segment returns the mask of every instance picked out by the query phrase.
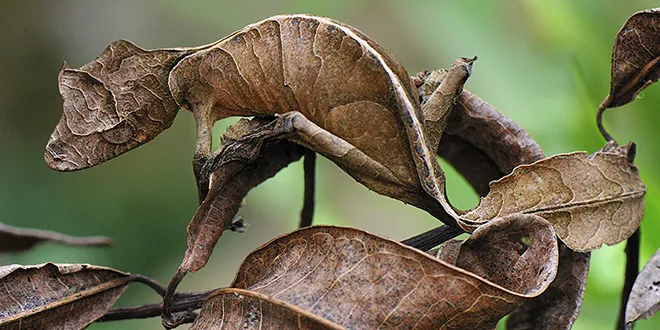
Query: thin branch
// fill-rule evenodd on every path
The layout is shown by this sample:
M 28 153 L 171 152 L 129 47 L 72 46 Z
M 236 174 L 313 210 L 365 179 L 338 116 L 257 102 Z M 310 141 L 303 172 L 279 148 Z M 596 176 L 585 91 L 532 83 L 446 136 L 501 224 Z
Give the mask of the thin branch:
M 406 245 L 425 251 L 431 250 L 433 248 L 465 232 L 457 227 L 443 225 L 433 229 L 400 242 Z
M 163 310 L 163 303 L 150 304 L 132 307 L 119 308 L 111 309 L 98 321 L 102 322 L 107 321 L 112 321 L 128 319 L 136 319 L 156 317 L 160 317 Z M 189 312 L 200 308 L 203 303 L 214 290 L 210 290 L 201 292 L 183 293 L 177 294 L 174 298 L 171 305 L 171 312 L 175 313 L 188 311 Z M 186 313 L 181 320 L 181 324 L 186 323 L 191 323 L 194 319 L 194 313 Z
M 640 228 L 628 238 L 625 250 L 626 256 L 625 278 L 621 296 L 621 304 L 617 324 L 617 329 L 621 330 L 626 329 L 632 329 L 632 324 L 630 328 L 626 328 L 625 319 L 625 313 L 629 297 L 635 280 L 639 271 L 639 260 L 640 238 Z
M 311 226 L 313 219 L 315 204 L 315 172 L 316 154 L 313 150 L 306 149 L 304 153 L 304 160 L 303 164 L 304 172 L 304 201 L 302 210 L 300 216 L 300 221 L 299 228 Z
M 38 229 L 20 228 L 7 225 L 0 223 L 0 252 L 11 251 L 23 251 L 29 249 L 36 244 L 42 242 L 50 242 L 74 246 L 112 246 L 112 240 L 106 237 L 97 236 L 77 237 L 56 232 Z
M 606 110 L 609 103 L 610 98 L 608 95 L 608 98 L 599 107 L 596 118 L 597 122 L 597 125 L 600 132 L 607 142 L 608 141 L 615 141 L 613 137 L 606 130 L 603 125 L 603 114 L 605 110 Z
M 155 280 L 143 275 L 139 274 L 133 274 L 132 277 L 132 281 L 142 283 L 148 286 L 153 289 L 156 293 L 162 297 L 164 297 L 166 292 L 166 288 L 161 284 Z
M 172 278 L 167 288 L 166 293 L 163 298 L 162 314 L 162 318 L 161 323 L 166 329 L 170 329 L 174 328 L 183 323 L 184 320 L 172 314 L 174 309 L 174 303 L 177 296 L 176 289 L 187 273 L 187 271 L 183 270 L 180 266 L 175 273 Z

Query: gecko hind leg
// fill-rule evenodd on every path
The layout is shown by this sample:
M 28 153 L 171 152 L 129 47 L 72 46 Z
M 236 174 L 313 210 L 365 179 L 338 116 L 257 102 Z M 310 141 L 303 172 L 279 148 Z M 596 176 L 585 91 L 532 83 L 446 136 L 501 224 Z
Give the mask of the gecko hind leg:
M 456 226 L 455 220 L 442 209 L 435 199 L 427 194 L 417 186 L 413 186 L 404 182 L 393 172 L 383 164 L 375 160 L 347 141 L 320 127 L 299 112 L 294 111 L 281 114 L 277 114 L 274 123 L 284 134 L 282 138 L 301 145 L 318 153 L 331 160 L 357 181 L 376 193 L 387 196 L 424 209 L 439 220 L 449 225 Z

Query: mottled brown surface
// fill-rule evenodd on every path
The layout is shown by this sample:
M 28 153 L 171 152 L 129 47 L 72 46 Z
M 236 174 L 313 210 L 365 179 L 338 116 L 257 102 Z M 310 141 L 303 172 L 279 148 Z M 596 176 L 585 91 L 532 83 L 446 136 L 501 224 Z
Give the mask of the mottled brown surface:
M 534 329 L 547 330 L 570 329 L 578 316 L 584 295 L 589 267 L 590 253 L 579 253 L 571 250 L 564 245 L 560 243 L 559 266 L 557 276 L 551 286 L 540 296 L 530 300 L 512 312 L 507 320 L 507 329 L 512 330 Z
M 616 37 L 612 54 L 612 61 L 611 84 L 609 95 L 602 104 L 601 108 L 615 107 L 624 105 L 634 100 L 641 91 L 660 78 L 660 30 L 660 9 L 649 9 L 633 14 L 620 30 Z
M 416 116 L 420 106 L 410 102 L 416 95 L 402 66 L 387 52 L 380 53 L 368 48 L 368 38 L 349 27 L 329 19 L 303 15 L 273 17 L 247 27 L 217 42 L 210 48 L 196 53 L 182 60 L 170 73 L 170 87 L 177 102 L 193 111 L 197 116 L 208 116 L 212 121 L 231 116 L 271 116 L 277 113 L 297 111 L 316 124 L 335 135 L 341 137 L 385 165 L 404 182 L 412 184 L 416 179 L 409 143 L 405 135 L 400 113 L 404 111 Z M 402 151 L 398 153 L 383 152 L 384 147 Z
M 625 323 L 631 324 L 640 319 L 648 319 L 657 313 L 660 308 L 660 250 L 657 250 L 639 274 L 633 286 L 626 309 L 625 316 Z
M 100 58 L 78 70 L 63 68 L 59 87 L 65 100 L 64 115 L 47 146 L 46 161 L 53 169 L 72 170 L 95 165 L 146 142 L 169 126 L 176 112 L 176 103 L 193 111 L 198 122 L 197 160 L 205 160 L 210 151 L 210 126 L 218 119 L 235 115 L 265 116 L 289 112 L 278 124 L 291 125 L 286 138 L 328 156 L 360 182 L 375 191 L 425 209 L 438 218 L 457 215 L 444 198 L 444 177 L 432 155 L 445 128 L 447 102 L 440 102 L 436 112 L 427 112 L 432 97 L 422 98 L 422 109 L 403 69 L 392 56 L 360 32 L 341 23 L 307 15 L 291 15 L 271 18 L 247 27 L 213 44 L 194 49 L 144 51 L 125 41 L 114 42 Z M 630 155 L 602 152 L 588 157 L 583 153 L 556 156 L 532 165 L 518 168 L 510 175 L 493 184 L 491 192 L 476 209 L 466 215 L 464 227 L 474 230 L 474 241 L 464 244 L 466 253 L 455 262 L 506 287 L 515 287 L 521 278 L 536 274 L 537 267 L 518 274 L 518 258 L 526 247 L 518 248 L 515 229 L 487 247 L 477 244 L 478 233 L 488 230 L 504 235 L 495 228 L 510 219 L 533 219 L 537 214 L 551 221 L 560 236 L 570 247 L 584 251 L 623 240 L 638 226 L 643 210 L 644 185 L 640 181 Z M 538 160 L 542 152 L 527 133 L 479 99 L 464 91 L 449 120 L 450 125 L 440 149 L 482 195 L 488 190 L 485 183 L 519 166 Z M 282 148 L 296 155 L 295 146 L 282 143 L 262 148 L 261 142 L 278 140 L 281 136 L 267 135 L 257 143 L 235 144 L 248 151 L 222 151 L 235 158 L 221 160 L 212 178 L 211 193 L 190 223 L 188 249 L 180 269 L 195 271 L 203 267 L 222 231 L 228 227 L 246 191 L 298 158 L 267 153 Z M 654 27 L 655 10 L 634 14 L 620 33 L 613 53 L 612 90 L 604 105 L 615 106 L 630 102 L 638 92 L 657 79 L 657 58 L 644 42 L 657 37 Z M 564 249 L 559 275 L 567 281 L 556 285 L 517 314 L 528 317 L 513 316 L 512 323 L 524 327 L 569 328 L 581 303 L 589 256 Z M 465 79 L 443 94 L 430 90 L 433 96 L 454 100 Z M 552 316 L 560 312 L 553 298 L 576 299 L 563 312 L 564 318 Z M 163 79 L 176 64 L 168 82 Z M 652 57 L 638 56 L 644 50 Z M 273 159 L 278 165 L 263 165 Z M 651 37 L 639 35 L 651 31 Z M 639 37 L 637 44 L 631 34 Z
M 539 146 L 524 129 L 498 111 L 494 107 L 464 89 L 454 105 L 447 119 L 447 124 L 438 149 L 438 155 L 444 158 L 456 168 L 474 188 L 480 196 L 485 196 L 490 189 L 489 182 L 494 181 L 509 173 L 518 165 L 528 164 L 546 157 Z M 420 94 L 425 95 L 421 86 Z
M 539 146 L 523 128 L 513 121 L 505 116 L 483 100 L 467 91 L 463 91 L 453 108 L 447 123 L 446 134 L 457 136 L 466 141 L 485 153 L 497 166 L 502 173 L 508 174 L 516 167 L 523 164 L 528 164 L 544 158 L 544 154 Z
M 638 227 L 643 215 L 644 203 L 643 197 L 646 189 L 635 166 L 631 164 L 627 156 L 616 153 L 599 151 L 592 155 L 581 152 L 553 156 L 535 163 L 518 167 L 509 175 L 491 184 L 491 192 L 481 202 L 478 207 L 463 216 L 467 228 L 474 226 L 505 215 L 518 213 L 537 214 L 552 223 L 557 234 L 568 247 L 576 251 L 585 252 L 598 248 L 604 243 L 610 245 L 621 242 L 631 235 Z
M 484 274 L 485 279 L 471 273 L 481 266 L 502 267 L 505 263 L 492 263 L 493 254 L 473 254 L 472 262 L 463 269 L 449 265 L 420 251 L 357 229 L 323 226 L 302 229 L 273 240 L 247 257 L 231 287 L 255 291 L 277 300 L 283 301 L 348 328 L 364 329 L 401 327 L 415 329 L 441 328 L 454 329 L 479 329 L 495 325 L 499 319 L 519 305 L 524 298 L 538 295 L 549 285 L 556 271 L 556 242 L 550 226 L 542 220 L 545 226 L 532 225 L 533 221 L 526 224 L 511 217 L 505 220 L 486 225 L 480 230 L 484 236 L 474 239 L 477 243 L 488 238 L 488 233 L 501 231 L 500 223 L 516 223 L 539 240 L 533 239 L 534 246 L 522 256 L 514 252 L 517 258 L 511 262 L 520 266 L 519 272 L 534 275 L 514 278 L 509 282 L 502 277 Z M 512 271 L 508 269 L 493 272 L 499 273 Z M 534 216 L 521 216 L 529 221 Z
M 0 329 L 4 330 L 17 329 L 51 329 L 55 330 L 78 329 L 84 328 L 105 314 L 127 287 L 129 280 L 128 275 L 109 268 L 88 265 L 64 264 L 58 265 L 49 263 L 35 266 L 22 266 L 16 265 L 0 266 L 0 287 L 4 291 L 0 295 Z
M 238 329 L 295 329 L 304 330 L 308 329 L 329 330 L 338 330 L 344 328 L 294 306 L 255 292 L 237 289 L 228 288 L 216 291 L 209 297 L 202 307 L 198 317 L 190 329 L 195 330 Z
M 211 131 L 214 121 L 231 116 L 253 116 L 265 117 L 296 111 L 336 139 L 341 139 L 381 166 L 395 179 L 395 187 L 380 184 L 379 175 L 358 180 L 376 192 L 396 198 L 400 195 L 428 195 L 454 218 L 458 217 L 445 199 L 444 175 L 433 157 L 446 120 L 446 114 L 469 75 L 473 59 L 458 60 L 437 92 L 431 93 L 423 115 L 416 90 L 404 69 L 393 56 L 361 32 L 340 22 L 310 15 L 287 15 L 272 17 L 244 28 L 212 44 L 195 48 L 145 51 L 126 41 L 116 41 L 97 59 L 77 70 L 64 68 L 60 76 L 60 91 L 64 99 L 64 115 L 47 145 L 46 162 L 53 168 L 61 170 L 82 169 L 103 162 L 150 140 L 171 124 L 179 106 L 191 110 L 197 122 L 198 136 L 194 159 L 201 200 L 205 196 L 207 186 L 198 172 L 211 154 Z M 333 141 L 329 140 L 314 150 L 337 162 L 346 162 L 333 149 Z M 343 169 L 359 179 L 366 174 L 354 170 L 364 159 L 356 159 Z
M 467 91 L 463 91 L 459 100 L 454 106 L 448 121 L 448 126 L 442 138 L 438 154 L 449 161 L 468 181 L 480 195 L 485 196 L 490 190 L 489 183 L 512 171 L 517 165 L 528 164 L 546 158 L 538 144 L 517 124 L 499 112 L 490 105 Z M 507 326 L 513 329 L 570 329 L 575 321 L 583 300 L 589 266 L 590 254 L 572 251 L 560 242 L 559 266 L 557 272 L 557 277 L 546 291 L 539 296 L 528 300 L 509 315 Z M 461 242 L 451 241 L 440 247 L 438 253 L 441 258 L 455 263 L 458 254 L 451 253 Z

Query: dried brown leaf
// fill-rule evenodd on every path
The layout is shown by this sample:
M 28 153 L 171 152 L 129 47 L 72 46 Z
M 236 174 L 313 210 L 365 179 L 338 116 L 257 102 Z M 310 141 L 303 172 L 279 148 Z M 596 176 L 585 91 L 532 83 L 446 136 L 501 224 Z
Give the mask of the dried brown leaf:
M 244 329 L 301 329 L 338 330 L 344 328 L 308 312 L 282 301 L 277 300 L 256 292 L 238 289 L 226 288 L 214 292 L 204 303 L 195 322 L 190 329 L 195 330 Z
M 509 175 L 491 184 L 491 191 L 480 203 L 478 207 L 462 216 L 461 225 L 468 229 L 472 229 L 494 218 L 512 214 L 537 214 L 552 223 L 557 234 L 568 247 L 579 252 L 585 252 L 598 248 L 604 243 L 610 245 L 616 244 L 626 239 L 637 229 L 643 215 L 644 203 L 643 197 L 646 191 L 646 187 L 641 180 L 637 169 L 629 159 L 630 154 L 621 154 L 619 149 L 607 149 L 611 151 L 599 151 L 592 155 L 588 155 L 584 152 L 556 155 L 529 165 L 519 166 Z
M 485 196 L 489 190 L 489 182 L 496 180 L 509 173 L 518 165 L 531 163 L 546 158 L 538 145 L 525 130 L 484 101 L 469 92 L 464 90 L 453 107 L 447 121 L 447 126 L 442 137 L 438 151 L 438 155 L 444 158 L 459 171 L 481 196 Z
M 507 174 L 500 171 L 497 165 L 485 152 L 458 136 L 454 135 L 445 134 L 440 141 L 438 151 L 438 155 L 444 159 L 456 169 L 474 189 L 479 196 L 486 196 L 490 190 L 489 183 L 498 179 Z
M 659 248 L 647 263 L 637 277 L 634 284 L 626 306 L 625 319 L 626 324 L 631 324 L 640 319 L 647 319 L 653 316 L 660 308 L 660 250 Z
M 32 248 L 36 243 L 47 242 L 78 246 L 108 246 L 113 243 L 109 238 L 103 237 L 75 237 L 55 232 L 36 229 L 27 229 L 10 226 L 0 223 L 0 252 L 15 251 L 24 251 Z
M 519 305 L 523 299 L 539 295 L 548 286 L 554 277 L 557 264 L 556 240 L 550 225 L 542 219 L 534 216 L 517 215 L 496 221 L 480 228 L 465 249 L 470 261 L 465 263 L 463 269 L 450 265 L 416 249 L 356 229 L 325 226 L 310 227 L 296 231 L 271 241 L 248 256 L 237 274 L 231 287 L 259 292 L 271 298 L 283 301 L 347 328 L 394 328 L 404 325 L 414 329 L 443 328 L 479 329 L 494 326 L 498 320 Z M 501 244 L 502 248 L 497 250 L 484 249 L 480 246 L 492 244 L 491 240 L 507 240 L 510 229 L 523 231 L 530 236 L 533 245 L 525 251 L 516 250 L 501 254 L 506 248 L 514 245 Z M 495 257 L 500 261 L 507 261 L 500 263 L 492 262 Z
M 80 264 L 56 264 L 49 263 L 35 266 L 24 266 L 16 265 L 0 266 L 0 287 L 4 287 L 4 291 L 0 298 L 0 329 L 4 330 L 15 329 L 80 329 L 84 328 L 105 314 L 124 291 L 131 279 L 129 275 L 109 268 Z
M 660 9 L 650 9 L 635 13 L 628 19 L 617 35 L 612 54 L 611 86 L 609 95 L 601 105 L 601 109 L 624 105 L 634 100 L 639 92 L 658 80 L 660 76 L 660 34 L 658 30 L 660 26 Z
M 573 251 L 560 243 L 559 266 L 557 276 L 550 287 L 540 296 L 527 301 L 508 316 L 506 325 L 508 330 L 538 329 L 545 330 L 571 329 L 574 322 L 578 316 L 584 295 L 589 267 L 590 253 L 580 253 Z
M 502 173 L 508 174 L 517 166 L 534 162 L 544 158 L 543 152 L 539 146 L 524 129 L 483 100 L 467 91 L 463 91 L 453 108 L 447 123 L 446 134 L 456 136 L 466 141 L 485 153 L 497 166 Z
M 64 100 L 62 117 L 51 136 L 46 147 L 45 159 L 48 166 L 59 171 L 69 171 L 87 168 L 103 162 L 149 141 L 171 125 L 178 110 L 178 106 L 172 97 L 168 85 L 168 73 L 180 59 L 195 49 L 175 49 L 143 50 L 125 39 L 114 42 L 95 60 L 78 69 L 63 67 L 58 79 L 60 92 Z
M 507 118 L 487 103 L 467 91 L 463 91 L 458 101 L 454 106 L 448 120 L 447 128 L 442 138 L 438 154 L 449 161 L 466 179 L 480 195 L 485 196 L 489 191 L 489 182 L 511 172 L 517 165 L 533 163 L 546 157 L 539 146 L 519 125 Z M 528 300 L 510 314 L 507 320 L 507 327 L 511 329 L 570 329 L 580 309 L 586 284 L 590 254 L 573 251 L 560 244 L 559 266 L 556 278 L 548 289 L 539 296 Z M 449 241 L 440 247 L 437 253 L 438 257 L 454 265 L 459 254 L 453 250 L 460 248 L 461 241 Z

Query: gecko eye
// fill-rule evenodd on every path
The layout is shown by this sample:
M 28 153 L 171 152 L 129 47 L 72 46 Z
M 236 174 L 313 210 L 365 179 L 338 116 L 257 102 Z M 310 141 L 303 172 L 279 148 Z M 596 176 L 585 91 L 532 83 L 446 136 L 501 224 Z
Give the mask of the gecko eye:
M 129 141 L 134 138 L 134 130 L 132 126 L 128 121 L 123 121 L 114 127 L 106 131 L 101 132 L 101 137 L 107 142 L 111 144 L 123 144 Z

